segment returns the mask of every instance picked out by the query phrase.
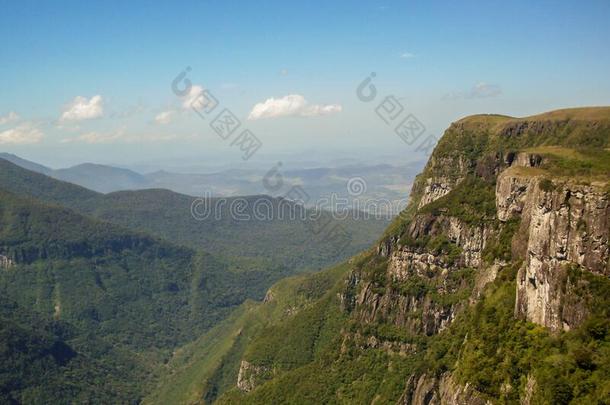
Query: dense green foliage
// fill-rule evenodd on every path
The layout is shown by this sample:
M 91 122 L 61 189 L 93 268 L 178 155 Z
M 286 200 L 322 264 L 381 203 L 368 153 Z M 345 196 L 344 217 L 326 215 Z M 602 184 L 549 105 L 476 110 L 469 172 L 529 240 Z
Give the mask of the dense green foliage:
M 423 207 L 420 213 L 425 213 L 429 212 L 435 215 L 443 214 L 460 219 L 467 223 L 477 224 L 487 220 L 494 219 L 496 214 L 494 185 L 488 183 L 477 177 L 469 177 L 459 183 L 453 191 L 445 196 Z
M 512 251 L 511 246 L 513 238 L 518 229 L 520 222 L 518 219 L 512 219 L 506 222 L 498 224 L 499 230 L 497 229 L 496 237 L 489 242 L 482 253 L 483 260 L 488 264 L 492 264 L 496 260 L 500 260 L 506 262 L 510 261 L 512 258 Z
M 148 367 L 148 374 L 178 346 L 194 339 L 225 316 L 251 294 L 246 285 L 247 279 L 244 274 L 227 271 L 226 266 L 212 257 L 138 233 L 85 217 L 63 208 L 45 205 L 33 200 L 20 198 L 5 192 L 0 192 L 0 253 L 14 262 L 11 266 L 0 269 L 0 291 L 2 296 L 16 302 L 20 307 L 34 310 L 43 320 L 58 319 L 70 326 L 71 333 L 65 343 L 95 362 L 99 362 L 98 373 L 128 375 L 126 385 L 131 386 L 126 394 L 135 400 L 147 383 L 147 379 L 134 374 L 142 367 Z M 64 399 L 71 398 L 73 391 L 66 390 Z M 48 388 L 64 391 L 63 385 L 52 386 Z M 26 383 L 20 396 L 30 388 Z M 82 384 L 92 384 L 91 380 L 83 379 Z M 64 380 L 58 377 L 57 384 L 63 384 Z M 32 351 L 43 350 L 34 345 Z M 147 360 L 138 360 L 144 354 Z
M 509 403 L 517 403 L 531 374 L 540 388 L 535 392 L 534 403 L 568 404 L 572 398 L 579 398 L 580 403 L 605 403 L 609 394 L 610 369 L 608 365 L 610 345 L 610 280 L 574 268 L 570 276 L 585 279 L 583 291 L 595 298 L 592 304 L 593 314 L 582 326 L 574 330 L 554 335 L 542 327 L 516 319 L 513 315 L 516 267 L 509 267 L 503 271 L 478 303 L 467 308 L 446 331 L 424 339 L 392 332 L 388 325 L 358 325 L 341 315 L 335 289 L 329 289 L 326 295 L 312 306 L 304 309 L 291 318 L 260 332 L 246 351 L 244 358 L 256 364 L 266 364 L 269 371 L 258 375 L 260 386 L 247 395 L 235 389 L 224 394 L 219 403 L 369 403 L 373 401 L 394 402 L 401 396 L 410 375 L 425 373 L 430 376 L 440 376 L 450 371 L 461 384 L 469 383 L 482 395 Z M 382 339 L 407 342 L 419 348 L 416 353 L 406 356 L 391 353 L 378 348 L 364 347 L 348 336 L 357 330 Z
M 0 290 L 3 296 L 36 313 L 44 320 L 61 320 L 73 331 L 64 342 L 82 358 L 90 358 L 93 369 L 84 371 L 121 376 L 125 384 L 111 386 L 104 396 L 116 388 L 115 395 L 137 401 L 174 349 L 192 341 L 223 319 L 248 298 L 262 298 L 268 286 L 280 278 L 301 271 L 318 268 L 355 252 L 374 238 L 373 229 L 381 229 L 383 221 L 348 220 L 341 223 L 351 240 L 346 245 L 344 240 L 333 241 L 328 234 L 311 232 L 312 225 L 290 219 L 296 208 L 293 204 L 281 203 L 286 219 L 239 221 L 231 219 L 225 207 L 219 220 L 196 221 L 190 211 L 193 198 L 162 190 L 150 190 L 103 195 L 26 170 L 0 159 L 0 253 L 14 263 L 10 268 L 0 270 Z M 85 377 L 81 383 L 67 381 L 61 375 L 70 373 L 70 369 L 58 368 L 58 379 L 48 382 L 48 389 L 57 391 L 60 399 L 78 398 L 76 391 L 89 392 L 84 388 L 92 382 Z M 18 388 L 2 387 L 0 391 L 11 391 L 16 398 L 28 391 L 34 382 L 8 374 L 23 382 Z M 330 230 L 338 224 L 324 213 L 321 220 Z M 280 200 L 253 196 L 250 200 L 264 198 L 278 210 Z M 168 243 L 156 237 L 171 239 L 186 247 Z M 63 390 L 72 383 L 75 390 Z M 215 256 L 207 255 L 206 250 L 214 251 Z
M 608 365 L 610 349 L 610 280 L 575 268 L 571 275 L 586 279 L 584 290 L 596 301 L 590 306 L 593 313 L 580 328 L 554 336 L 543 327 L 515 319 L 513 312 L 515 296 L 514 271 L 507 270 L 488 291 L 486 297 L 469 310 L 445 333 L 438 337 L 444 350 L 442 354 L 443 364 L 436 367 L 441 370 L 455 367 L 456 374 L 463 383 L 469 382 L 479 391 L 493 398 L 501 398 L 508 402 L 517 402 L 529 375 L 535 378 L 539 388 L 536 392 L 536 399 L 542 403 L 568 404 L 572 398 L 579 398 L 580 403 L 602 403 L 610 397 L 610 369 Z
M 0 159 L 0 188 L 24 196 L 29 196 L 45 202 L 62 205 L 86 215 L 91 216 L 135 230 L 142 231 L 193 249 L 210 253 L 228 263 L 233 270 L 254 273 L 249 277 L 250 287 L 256 289 L 259 299 L 274 281 L 299 272 L 317 270 L 341 261 L 368 247 L 387 224 L 386 219 L 370 217 L 366 219 L 351 213 L 344 219 L 335 219 L 327 212 L 322 212 L 319 218 L 301 214 L 302 208 L 284 200 L 263 196 L 252 196 L 241 199 L 229 198 L 222 204 L 213 199 L 209 201 L 209 207 L 217 207 L 206 220 L 197 220 L 192 216 L 191 207 L 196 198 L 166 190 L 125 191 L 107 194 L 101 194 L 24 169 Z M 229 214 L 229 208 L 235 202 L 245 202 L 246 210 L 242 214 L 250 216 L 251 220 L 238 220 Z M 268 219 L 255 219 L 255 209 L 266 213 L 262 208 L 268 206 L 274 214 Z M 316 218 L 305 221 L 296 218 L 304 218 Z
M 34 312 L 28 311 L 0 295 L 0 403 L 65 403 L 69 401 L 88 403 L 127 403 L 139 397 L 138 391 L 131 379 L 145 377 L 143 367 L 118 356 L 108 356 L 102 361 L 81 353 L 65 341 L 74 337 L 75 331 L 68 323 L 48 320 Z M 89 344 L 97 342 L 93 338 Z
M 246 354 L 246 350 L 259 360 L 264 356 L 255 346 L 272 355 L 266 363 L 284 369 L 290 369 L 303 364 L 315 357 L 313 348 L 323 346 L 320 342 L 332 335 L 328 332 L 336 324 L 325 318 L 325 305 L 317 304 L 312 308 L 312 304 L 323 298 L 331 287 L 335 286 L 348 269 L 347 265 L 341 265 L 334 268 L 317 273 L 284 279 L 271 288 L 264 304 L 246 303 L 236 311 L 227 319 L 192 344 L 186 346 L 173 358 L 168 367 L 167 377 L 163 379 L 157 388 L 145 399 L 145 403 L 153 403 L 157 404 L 194 402 L 202 397 L 208 402 L 215 400 L 218 396 L 234 388 L 241 361 Z M 285 331 L 284 322 L 290 322 L 291 318 L 295 320 L 291 326 L 308 336 L 308 346 L 301 347 L 297 332 Z M 292 315 L 306 307 L 309 315 L 305 321 Z M 273 345 L 280 344 L 276 339 L 281 339 L 287 345 L 276 355 Z M 316 322 L 319 328 L 308 330 L 310 322 Z M 290 333 L 290 338 L 279 336 L 284 333 Z

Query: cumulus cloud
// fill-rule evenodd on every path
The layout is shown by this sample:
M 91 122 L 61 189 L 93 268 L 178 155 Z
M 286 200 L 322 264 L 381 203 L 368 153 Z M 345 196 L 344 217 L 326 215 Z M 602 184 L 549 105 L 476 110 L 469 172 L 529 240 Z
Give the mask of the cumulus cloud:
M 482 98 L 486 98 L 495 97 L 501 95 L 502 93 L 500 86 L 494 84 L 490 84 L 483 82 L 479 82 L 473 86 L 470 90 L 462 92 L 457 92 L 449 93 L 442 98 L 447 99 L 457 99 L 464 98 L 469 99 Z
M 0 144 L 30 144 L 39 143 L 42 139 L 44 135 L 40 130 L 30 123 L 23 123 L 14 128 L 6 130 L 0 133 Z
M 295 94 L 277 98 L 270 98 L 254 106 L 249 114 L 248 119 L 253 120 L 291 116 L 306 117 L 310 117 L 334 114 L 342 111 L 342 106 L 338 104 L 321 105 L 308 103 L 302 95 Z
M 103 99 L 101 95 L 96 95 L 88 99 L 85 97 L 79 96 L 75 97 L 73 101 L 66 106 L 60 118 L 60 122 L 69 121 L 79 121 L 101 117 L 103 114 Z
M 193 85 L 190 90 L 188 94 L 183 97 L 183 102 L 182 107 L 185 109 L 197 108 L 201 108 L 204 106 L 203 87 L 198 85 Z
M 404 52 L 400 54 L 400 58 L 404 59 L 408 59 L 415 58 L 415 54 L 414 54 L 410 52 Z
M 16 112 L 12 111 L 7 114 L 8 115 L 2 116 L 0 116 L 0 125 L 2 125 L 13 122 L 19 120 L 20 117 Z
M 202 110 L 207 108 L 212 109 L 216 107 L 219 103 L 215 96 L 208 90 L 199 85 L 192 85 L 188 93 L 182 97 L 182 108 L 185 110 L 192 110 L 190 109 Z M 232 86 L 238 86 L 235 84 L 228 83 L 222 86 L 226 89 Z
M 155 122 L 162 125 L 169 124 L 173 119 L 176 113 L 176 112 L 172 110 L 167 110 L 169 111 L 164 111 L 160 113 L 155 116 Z

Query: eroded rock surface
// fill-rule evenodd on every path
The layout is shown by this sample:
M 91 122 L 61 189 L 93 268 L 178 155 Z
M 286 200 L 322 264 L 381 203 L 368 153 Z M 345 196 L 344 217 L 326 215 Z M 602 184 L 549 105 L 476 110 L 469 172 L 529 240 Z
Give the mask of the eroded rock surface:
M 568 296 L 575 285 L 568 275 L 569 267 L 575 265 L 596 274 L 610 276 L 608 247 L 610 218 L 610 206 L 607 192 L 603 185 L 580 184 L 566 180 L 550 180 L 542 177 L 526 174 L 510 169 L 501 174 L 498 179 L 496 194 L 498 217 L 503 222 L 517 216 L 521 216 L 521 225 L 517 236 L 520 240 L 515 245 L 516 252 L 525 259 L 517 278 L 516 315 L 554 330 L 569 329 L 579 324 L 586 315 L 580 300 Z

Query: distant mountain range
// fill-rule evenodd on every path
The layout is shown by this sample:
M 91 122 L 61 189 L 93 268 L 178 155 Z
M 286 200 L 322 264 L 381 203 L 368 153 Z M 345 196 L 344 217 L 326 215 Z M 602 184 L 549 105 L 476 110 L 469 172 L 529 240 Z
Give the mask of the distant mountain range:
M 68 168 L 56 170 L 21 158 L 15 155 L 6 153 L 0 153 L 0 158 L 32 171 L 39 173 L 61 180 L 79 185 L 100 192 L 105 193 L 122 190 L 149 188 L 151 185 L 150 181 L 144 176 L 133 171 L 126 169 L 103 165 L 88 163 L 81 164 Z
M 234 196 L 267 194 L 275 196 L 283 196 L 293 186 L 301 186 L 307 192 L 311 206 L 334 193 L 337 197 L 354 199 L 347 186 L 350 179 L 357 178 L 367 184 L 358 197 L 365 206 L 364 202 L 370 200 L 380 200 L 406 204 L 406 198 L 415 175 L 424 166 L 421 162 L 405 165 L 378 164 L 374 165 L 350 165 L 334 168 L 325 167 L 283 170 L 278 166 L 283 186 L 277 189 L 271 189 L 265 186 L 264 180 L 266 176 L 275 175 L 272 165 L 266 170 L 258 169 L 249 170 L 241 169 L 225 170 L 213 173 L 178 173 L 161 170 L 143 174 L 128 169 L 90 163 L 85 163 L 63 169 L 54 169 L 29 161 L 8 153 L 0 153 L 0 157 L 21 167 L 61 180 L 75 184 L 103 193 L 108 193 L 117 191 L 161 188 L 192 196 L 201 196 L 208 192 L 214 196 Z

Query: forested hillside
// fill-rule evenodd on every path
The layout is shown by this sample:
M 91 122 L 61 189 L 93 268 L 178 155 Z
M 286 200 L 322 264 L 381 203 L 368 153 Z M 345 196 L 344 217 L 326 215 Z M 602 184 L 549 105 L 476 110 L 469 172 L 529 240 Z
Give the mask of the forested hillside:
M 2 331 L 11 337 L 7 341 L 23 341 L 23 357 L 10 349 L 4 352 L 4 361 L 26 361 L 27 356 L 43 357 L 47 355 L 32 353 L 51 349 L 55 339 L 74 353 L 59 370 L 70 374 L 72 357 L 79 362 L 77 369 L 81 370 L 85 358 L 91 358 L 91 372 L 102 376 L 116 373 L 125 376 L 114 395 L 127 395 L 132 401 L 138 398 L 155 369 L 177 347 L 195 338 L 221 319 L 251 294 L 246 287 L 248 279 L 239 273 L 231 272 L 226 265 L 209 255 L 178 246 L 104 222 L 85 217 L 70 210 L 0 192 L 0 289 L 3 299 L 3 315 L 9 317 Z M 74 392 L 88 392 L 89 379 L 81 381 L 74 375 L 57 376 L 57 395 L 65 400 L 72 397 L 73 391 L 60 392 L 72 385 Z M 33 322 L 7 307 L 12 302 L 24 311 L 33 313 L 32 319 L 40 318 L 42 324 L 59 325 L 63 332 L 58 335 L 37 328 L 38 322 Z M 7 385 L 14 377 L 21 381 L 23 391 L 17 387 L 12 395 L 21 402 L 32 387 L 25 380 L 16 378 L 11 367 L 6 370 Z M 42 336 L 30 336 L 32 331 L 41 332 Z M 12 391 L 8 386 L 1 391 Z
M 235 268 L 259 272 L 261 277 L 269 276 L 272 281 L 304 270 L 316 270 L 345 259 L 367 247 L 383 230 L 389 221 L 385 216 L 365 218 L 362 213 L 346 212 L 340 217 L 334 217 L 324 210 L 317 215 L 300 213 L 304 208 L 281 199 L 264 196 L 249 196 L 241 198 L 211 199 L 207 204 L 216 211 L 203 220 L 194 219 L 191 208 L 197 198 L 161 189 L 119 192 L 107 194 L 98 193 L 27 170 L 0 159 L 0 188 L 21 195 L 28 195 L 40 200 L 68 207 L 86 215 L 92 216 L 133 229 L 148 232 L 170 241 L 219 256 L 233 263 Z M 250 219 L 244 220 L 230 212 L 231 204 L 242 204 L 246 209 L 240 215 L 249 215 Z M 253 211 L 257 208 L 266 208 L 260 212 L 271 212 L 258 220 Z M 267 278 L 264 282 L 263 292 L 270 284 Z M 293 218 L 309 218 L 304 221 Z
M 93 401 L 115 396 L 128 402 L 137 401 L 148 390 L 160 367 L 177 348 L 194 340 L 227 316 L 247 299 L 262 299 L 267 288 L 280 278 L 299 272 L 317 269 L 350 254 L 374 238 L 384 221 L 341 221 L 351 239 L 333 240 L 326 235 L 312 232 L 312 225 L 290 218 L 299 205 L 267 197 L 249 197 L 248 201 L 264 199 L 276 209 L 286 210 L 285 216 L 258 221 L 235 221 L 225 210 L 219 218 L 199 222 L 190 214 L 193 198 L 163 190 L 101 194 L 32 172 L 0 159 L 0 286 L 6 343 L 2 358 L 6 365 L 2 372 L 2 392 L 5 398 L 26 403 L 29 398 L 54 398 L 60 402 L 76 398 Z M 37 378 L 22 366 L 31 361 L 39 366 L 38 372 L 49 369 L 49 380 Z M 325 213 L 322 218 L 330 229 L 340 223 Z M 71 355 L 58 360 L 54 354 L 55 345 Z M 92 381 L 98 381 L 105 389 L 93 390 Z M 37 331 L 35 318 L 46 326 Z M 22 318 L 21 312 L 31 314 Z

